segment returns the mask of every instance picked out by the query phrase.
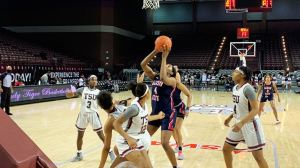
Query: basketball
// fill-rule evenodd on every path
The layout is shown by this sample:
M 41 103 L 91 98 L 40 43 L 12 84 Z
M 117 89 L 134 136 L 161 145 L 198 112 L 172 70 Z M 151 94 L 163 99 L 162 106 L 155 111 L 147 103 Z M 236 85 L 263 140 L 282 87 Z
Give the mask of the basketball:
M 155 50 L 159 52 L 162 52 L 163 48 L 162 49 L 163 45 L 169 46 L 168 47 L 170 50 L 172 46 L 172 40 L 167 36 L 163 36 L 165 35 L 161 36 L 160 36 L 156 38 L 155 43 Z

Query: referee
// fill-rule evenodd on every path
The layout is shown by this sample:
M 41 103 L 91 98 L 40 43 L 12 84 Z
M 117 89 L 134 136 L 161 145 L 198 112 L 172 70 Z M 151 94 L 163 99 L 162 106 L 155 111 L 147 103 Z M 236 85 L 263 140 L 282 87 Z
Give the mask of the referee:
M 7 115 L 12 115 L 12 113 L 10 113 L 10 108 L 11 92 L 12 82 L 13 78 L 11 73 L 12 69 L 11 65 L 6 67 L 6 72 L 0 75 L 0 84 L 1 102 L 1 108 L 4 109 L 5 107 L 5 113 L 6 111 Z

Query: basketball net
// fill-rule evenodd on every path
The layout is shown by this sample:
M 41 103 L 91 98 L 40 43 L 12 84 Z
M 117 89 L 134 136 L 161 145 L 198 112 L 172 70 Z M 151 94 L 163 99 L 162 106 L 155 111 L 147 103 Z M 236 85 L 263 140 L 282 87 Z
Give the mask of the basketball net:
M 241 58 L 245 56 L 246 54 L 247 53 L 239 52 L 239 57 Z
M 240 52 L 239 51 L 239 55 L 238 53 L 240 60 L 241 62 L 242 60 L 242 65 L 244 66 L 248 66 L 246 64 L 246 57 L 245 59 L 246 53 Z
M 143 5 L 142 9 L 158 9 L 160 7 L 159 2 L 159 0 L 143 0 Z

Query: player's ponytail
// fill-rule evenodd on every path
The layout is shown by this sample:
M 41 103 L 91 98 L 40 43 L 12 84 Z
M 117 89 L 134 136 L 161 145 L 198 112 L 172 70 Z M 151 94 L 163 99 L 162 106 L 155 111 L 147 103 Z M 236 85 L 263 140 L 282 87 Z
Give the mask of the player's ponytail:
M 97 101 L 99 106 L 105 110 L 109 110 L 112 107 L 113 103 L 113 98 L 110 92 L 106 91 L 101 91 L 97 97 Z
M 138 85 L 137 83 L 136 92 L 136 97 L 142 98 L 148 93 L 149 89 L 149 87 L 144 83 L 139 83 Z
M 129 82 L 126 87 L 127 89 L 132 91 L 132 93 L 136 98 L 137 96 L 136 95 L 136 91 L 137 85 L 136 81 L 129 81 Z

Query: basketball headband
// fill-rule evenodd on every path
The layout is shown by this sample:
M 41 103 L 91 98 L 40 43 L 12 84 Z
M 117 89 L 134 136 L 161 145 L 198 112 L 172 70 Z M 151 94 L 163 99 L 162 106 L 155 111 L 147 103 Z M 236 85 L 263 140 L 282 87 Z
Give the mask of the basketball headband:
M 149 89 L 148 85 L 144 84 L 146 85 L 146 90 L 144 94 L 140 97 L 138 98 L 144 98 L 142 97 L 146 96 L 147 92 L 148 94 Z
M 88 81 L 89 80 L 93 78 L 96 78 L 97 80 L 97 76 L 95 75 L 91 75 L 88 77 Z
M 234 70 L 239 72 L 243 75 L 245 75 L 244 71 L 243 71 L 238 67 Z

